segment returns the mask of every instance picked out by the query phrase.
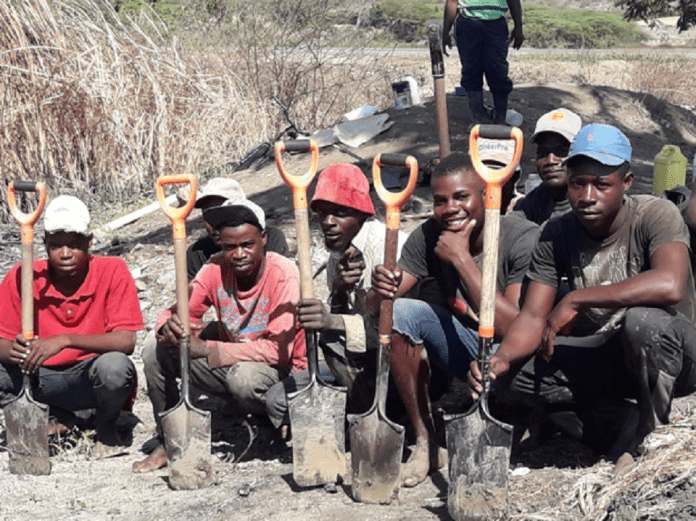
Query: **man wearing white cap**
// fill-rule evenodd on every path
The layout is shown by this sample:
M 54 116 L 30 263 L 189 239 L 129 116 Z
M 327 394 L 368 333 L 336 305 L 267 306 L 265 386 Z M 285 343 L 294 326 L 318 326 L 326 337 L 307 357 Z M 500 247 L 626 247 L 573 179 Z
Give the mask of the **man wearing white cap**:
M 264 229 L 265 217 L 262 208 L 247 199 L 228 200 L 222 205 L 206 209 L 203 216 L 219 234 L 222 252 L 212 256 L 191 283 L 189 303 L 191 327 L 190 349 L 191 359 L 191 385 L 202 392 L 229 399 L 244 413 L 265 414 L 268 389 L 291 373 L 306 368 L 304 331 L 297 328 L 295 312 L 300 296 L 299 275 L 293 261 L 273 252 L 264 253 L 267 236 Z M 176 379 L 179 375 L 177 348 L 184 333 L 182 322 L 173 307 L 161 312 L 155 327 L 157 343 L 144 346 L 142 355 L 149 397 L 152 403 L 160 443 L 146 459 L 133 465 L 133 471 L 139 473 L 156 470 L 168 464 L 162 436 L 160 413 L 175 406 L 179 399 Z M 212 335 L 202 317 L 211 306 L 215 308 L 219 320 Z
M 532 221 L 540 225 L 550 219 L 564 214 L 571 210 L 566 196 L 567 192 L 568 177 L 565 168 L 562 163 L 567 156 L 572 141 L 582 126 L 581 117 L 566 108 L 559 108 L 542 115 L 537 122 L 534 133 L 530 141 L 536 145 L 536 167 L 542 183 L 516 203 L 512 213 Z
M 133 352 L 137 331 L 144 328 L 135 284 L 124 261 L 120 258 L 89 255 L 89 248 L 92 236 L 88 231 L 90 219 L 87 207 L 78 198 L 63 195 L 56 198 L 47 206 L 44 217 L 45 238 L 48 260 L 34 260 L 35 338 L 27 343 L 21 333 L 20 262 L 13 267 L 0 285 L 0 300 L 3 304 L 3 318 L 0 325 L 0 402 L 4 405 L 20 392 L 23 372 L 38 373 L 39 384 L 33 398 L 65 411 L 96 409 L 96 441 L 92 454 L 96 459 L 123 453 L 125 449 L 116 429 L 116 421 L 133 391 L 135 368 L 128 356 Z
M 246 196 L 241 186 L 236 180 L 229 178 L 213 178 L 200 188 L 194 207 L 200 209 L 204 212 L 208 208 L 221 205 L 227 200 L 245 200 Z M 201 268 L 212 255 L 221 251 L 219 234 L 205 219 L 204 213 L 204 224 L 207 232 L 206 236 L 198 240 L 187 249 L 187 269 L 189 282 L 193 279 Z M 272 251 L 287 256 L 288 252 L 288 245 L 282 230 L 273 226 L 264 225 L 267 236 L 265 251 Z

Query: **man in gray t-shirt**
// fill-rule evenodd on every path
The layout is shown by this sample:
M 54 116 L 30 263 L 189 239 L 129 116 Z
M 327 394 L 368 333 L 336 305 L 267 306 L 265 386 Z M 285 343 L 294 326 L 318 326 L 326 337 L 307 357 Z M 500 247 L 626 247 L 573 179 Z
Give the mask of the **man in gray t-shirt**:
M 403 486 L 412 487 L 422 482 L 430 472 L 439 468 L 446 462 L 446 455 L 437 445 L 428 397 L 429 363 L 454 376 L 465 377 L 468 366 L 477 353 L 478 341 L 478 318 L 481 296 L 481 267 L 483 254 L 484 198 L 485 184 L 475 171 L 468 155 L 456 152 L 442 159 L 435 169 L 431 181 L 434 216 L 411 233 L 404 246 L 396 270 L 390 271 L 379 265 L 373 273 L 372 286 L 367 298 L 368 310 L 373 317 L 378 313 L 380 298 L 395 296 L 391 359 L 391 368 L 394 382 L 416 434 L 416 445 L 401 473 Z M 538 225 L 513 216 L 504 216 L 500 223 L 500 247 L 497 277 L 495 336 L 501 338 L 518 312 L 522 283 L 538 232 Z M 401 298 L 419 282 L 427 278 L 434 278 L 429 297 L 420 300 Z
M 532 408 L 552 415 L 562 413 L 569 432 L 587 441 L 604 442 L 602 449 L 611 459 L 634 451 L 656 425 L 668 423 L 672 398 L 696 392 L 696 296 L 688 254 L 689 236 L 678 210 L 670 201 L 650 196 L 627 196 L 634 177 L 630 170 L 631 145 L 625 135 L 613 126 L 596 124 L 582 128 L 571 145 L 566 165 L 569 173 L 568 196 L 573 212 L 546 223 L 534 251 L 528 274 L 531 281 L 521 310 L 491 361 L 491 377 Z M 637 406 L 609 440 L 599 440 L 586 423 L 589 416 L 582 417 L 609 399 L 625 405 L 625 399 L 637 400 Z M 481 391 L 479 368 L 473 364 L 468 378 L 475 394 Z M 572 290 L 555 304 L 559 280 L 565 276 Z M 576 420 L 568 423 L 571 414 Z

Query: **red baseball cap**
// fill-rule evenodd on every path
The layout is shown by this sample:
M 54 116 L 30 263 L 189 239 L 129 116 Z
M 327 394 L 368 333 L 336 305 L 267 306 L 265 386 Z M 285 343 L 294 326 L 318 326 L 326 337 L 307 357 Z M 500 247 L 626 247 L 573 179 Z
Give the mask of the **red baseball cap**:
M 327 167 L 320 173 L 315 193 L 310 204 L 310 209 L 315 210 L 315 201 L 325 201 L 355 209 L 370 215 L 374 215 L 375 211 L 369 193 L 369 182 L 361 170 L 356 165 L 339 163 Z

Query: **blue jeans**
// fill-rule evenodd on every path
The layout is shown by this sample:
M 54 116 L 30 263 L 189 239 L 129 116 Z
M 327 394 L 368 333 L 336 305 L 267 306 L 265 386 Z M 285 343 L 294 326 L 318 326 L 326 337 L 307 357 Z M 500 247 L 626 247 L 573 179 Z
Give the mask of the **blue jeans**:
M 456 21 L 456 41 L 462 67 L 461 85 L 468 92 L 482 91 L 484 73 L 491 93 L 495 95 L 507 96 L 512 90 L 513 84 L 508 75 L 509 65 L 507 60 L 509 31 L 507 23 L 504 17 L 494 20 L 481 20 L 469 18 L 459 15 Z
M 394 301 L 393 330 L 403 335 L 414 345 L 422 344 L 426 349 L 430 362 L 449 374 L 465 380 L 471 361 L 477 357 L 478 347 L 478 333 L 466 327 L 449 311 L 438 306 L 418 300 L 401 298 Z M 498 349 L 496 344 L 493 349 Z
M 66 367 L 40 367 L 38 378 L 38 387 L 33 388 L 33 396 L 36 401 L 70 411 L 78 411 L 88 409 L 96 409 L 97 432 L 103 429 L 114 429 L 121 410 L 131 392 L 134 381 L 135 367 L 128 356 L 120 352 L 109 352 Z M 3 407 L 21 392 L 23 375 L 18 365 L 0 365 L 0 403 Z

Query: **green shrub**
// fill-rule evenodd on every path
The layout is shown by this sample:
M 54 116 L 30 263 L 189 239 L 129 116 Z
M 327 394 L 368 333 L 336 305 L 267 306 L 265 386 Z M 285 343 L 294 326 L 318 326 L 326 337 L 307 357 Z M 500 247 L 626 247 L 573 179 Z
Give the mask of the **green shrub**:
M 562 9 L 533 5 L 523 5 L 523 14 L 525 41 L 525 46 L 541 48 L 594 48 L 635 47 L 648 37 L 631 24 L 625 21 L 619 13 L 603 13 L 578 9 Z

